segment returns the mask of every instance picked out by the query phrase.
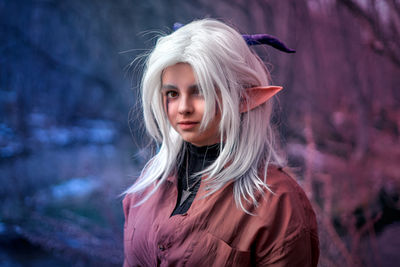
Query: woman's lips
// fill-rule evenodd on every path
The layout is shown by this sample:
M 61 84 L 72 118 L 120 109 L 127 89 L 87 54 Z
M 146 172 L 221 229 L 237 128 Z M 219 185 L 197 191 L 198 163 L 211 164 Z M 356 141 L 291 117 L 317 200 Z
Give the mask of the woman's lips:
M 199 123 L 197 122 L 186 121 L 184 122 L 180 122 L 178 123 L 179 127 L 183 130 L 189 130 L 195 127 L 197 127 L 195 126 Z

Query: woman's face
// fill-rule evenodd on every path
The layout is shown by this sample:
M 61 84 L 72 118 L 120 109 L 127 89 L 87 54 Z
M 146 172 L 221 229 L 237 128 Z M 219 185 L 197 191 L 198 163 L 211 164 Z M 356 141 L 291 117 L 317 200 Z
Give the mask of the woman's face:
M 165 111 L 172 126 L 181 136 L 186 141 L 198 146 L 210 145 L 219 142 L 219 124 L 221 117 L 219 110 L 218 109 L 215 116 L 204 131 L 200 131 L 200 125 L 204 113 L 205 105 L 204 97 L 200 93 L 192 67 L 186 63 L 179 63 L 164 69 L 162 77 L 162 92 Z

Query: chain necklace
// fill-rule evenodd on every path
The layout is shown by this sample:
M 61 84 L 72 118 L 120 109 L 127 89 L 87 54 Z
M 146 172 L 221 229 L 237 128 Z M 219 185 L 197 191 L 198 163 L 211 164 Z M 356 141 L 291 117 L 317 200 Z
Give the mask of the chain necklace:
M 188 167 L 188 163 L 189 153 L 186 153 L 186 189 L 183 190 L 179 206 L 181 206 L 189 197 L 193 192 L 194 191 L 190 191 L 201 181 L 201 177 L 198 178 L 193 184 L 189 186 L 189 180 Z M 203 170 L 206 156 L 207 155 L 208 147 L 207 148 L 203 159 L 202 168 L 201 170 Z

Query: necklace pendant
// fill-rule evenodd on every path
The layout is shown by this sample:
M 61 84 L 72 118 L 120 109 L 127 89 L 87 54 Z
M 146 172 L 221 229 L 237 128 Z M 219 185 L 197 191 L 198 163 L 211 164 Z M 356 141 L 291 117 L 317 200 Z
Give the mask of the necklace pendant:
M 182 194 L 181 198 L 180 203 L 179 205 L 181 206 L 188 198 L 191 194 L 192 192 L 187 190 L 184 190 L 183 189 Z

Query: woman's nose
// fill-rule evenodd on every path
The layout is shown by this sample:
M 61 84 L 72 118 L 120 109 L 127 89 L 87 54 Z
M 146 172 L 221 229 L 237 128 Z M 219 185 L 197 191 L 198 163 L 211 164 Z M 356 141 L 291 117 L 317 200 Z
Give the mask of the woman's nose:
M 179 107 L 178 112 L 181 114 L 185 114 L 192 113 L 193 111 L 193 107 L 192 102 L 190 98 L 191 97 L 185 96 L 183 95 L 180 100 L 179 105 Z

